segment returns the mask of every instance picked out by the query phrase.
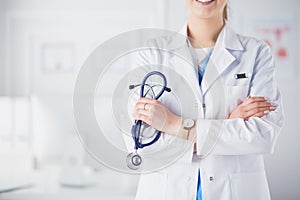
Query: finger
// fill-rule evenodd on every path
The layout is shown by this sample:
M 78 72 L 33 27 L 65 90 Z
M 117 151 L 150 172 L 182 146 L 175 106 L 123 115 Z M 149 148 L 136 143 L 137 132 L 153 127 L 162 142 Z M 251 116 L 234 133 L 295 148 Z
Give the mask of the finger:
M 152 104 L 160 102 L 159 101 L 155 99 L 149 98 L 141 98 L 137 101 L 140 103 L 147 103 Z
M 254 102 L 261 101 L 268 101 L 268 98 L 261 96 L 254 97 L 250 96 L 247 98 L 247 99 Z
M 134 112 L 137 112 L 139 110 L 150 110 L 153 105 L 154 104 L 146 103 L 142 103 L 138 102 L 140 103 L 136 103 L 136 105 L 134 109 Z
M 150 104 L 148 103 L 137 102 L 135 106 L 135 111 L 139 109 L 144 109 L 148 108 Z
M 265 112 L 261 112 L 254 114 L 254 115 L 249 117 L 248 119 L 250 119 L 252 117 L 259 117 L 260 118 L 265 116 L 271 111 L 263 111 Z
M 152 119 L 151 118 L 147 116 L 142 114 L 139 114 L 133 117 L 137 120 L 140 120 L 148 124 L 149 125 L 153 124 L 152 123 Z
M 151 108 L 151 107 L 156 104 L 160 104 L 162 103 L 158 100 L 149 98 L 140 98 L 137 102 L 135 108 L 136 109 L 146 109 L 146 110 Z
M 265 108 L 269 110 L 274 111 L 276 109 L 277 105 L 278 104 L 266 102 L 255 102 L 253 103 L 252 103 L 244 107 L 245 109 L 245 111 L 249 111 L 253 109 L 260 108 Z
M 252 116 L 253 117 L 262 117 L 266 115 L 271 111 L 267 110 L 263 112 L 260 112 Z
M 276 110 L 277 107 L 279 105 L 275 103 L 271 103 L 270 111 L 272 111 Z
M 246 113 L 245 119 L 246 118 L 248 118 L 255 115 L 259 113 L 266 113 L 264 112 L 268 113 L 270 111 L 269 108 L 256 108 L 251 110 L 247 112 Z
M 272 111 L 276 110 L 277 106 L 271 106 L 269 110 Z
M 252 110 L 252 109 L 261 108 L 267 108 L 269 109 L 272 105 L 271 103 L 267 102 L 253 102 L 251 103 L 246 106 L 245 105 L 245 110 L 246 112 Z
M 246 121 L 253 117 L 259 117 L 260 118 L 266 115 L 271 111 L 267 110 L 266 111 L 257 113 L 253 115 L 249 116 L 246 118 L 245 119 Z
M 150 117 L 150 112 L 146 110 L 142 109 L 137 109 L 135 113 L 134 112 L 134 116 L 143 115 L 148 116 L 146 117 Z
M 265 103 L 263 102 L 268 103 L 270 103 L 268 98 L 262 97 L 248 97 L 246 101 L 243 102 L 243 105 L 246 106 L 247 106 L 254 103 Z M 277 106 L 277 104 L 273 103 L 272 102 L 272 106 Z
M 265 102 L 268 100 L 266 98 L 262 97 L 250 97 L 250 96 L 246 98 L 248 99 L 241 104 L 241 105 L 246 106 L 247 106 L 252 103 L 259 102 Z

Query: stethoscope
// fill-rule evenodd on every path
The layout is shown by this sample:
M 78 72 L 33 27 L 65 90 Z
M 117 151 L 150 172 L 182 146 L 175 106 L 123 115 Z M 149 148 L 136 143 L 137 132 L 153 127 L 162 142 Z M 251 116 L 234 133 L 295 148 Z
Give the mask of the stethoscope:
M 132 89 L 138 86 L 140 86 L 140 97 L 146 97 L 150 90 L 153 94 L 152 98 L 157 100 L 162 96 L 165 91 L 170 92 L 171 92 L 171 89 L 167 87 L 167 80 L 165 76 L 165 75 L 158 71 L 152 71 L 148 73 L 144 76 L 144 77 L 141 84 L 135 85 L 130 85 L 128 89 Z M 142 138 L 140 138 L 141 130 L 141 128 L 144 122 L 140 120 L 135 120 L 135 121 L 131 129 L 131 132 L 134 143 L 134 146 L 135 152 L 129 153 L 126 159 L 127 165 L 130 169 L 135 170 L 136 170 L 141 166 L 142 162 L 142 158 L 137 152 L 139 148 L 141 149 L 143 148 L 151 145 L 158 141 L 161 135 L 161 131 L 157 130 L 155 130 L 154 135 L 153 133 L 154 137 L 150 142 L 144 143 L 142 143 Z M 152 76 L 158 76 L 162 78 L 163 84 L 158 84 L 152 85 L 146 84 L 147 80 L 147 79 Z M 153 88 L 158 86 L 162 87 L 161 88 L 161 89 L 156 96 L 153 89 Z M 145 86 L 149 87 L 149 89 L 148 89 L 145 94 Z

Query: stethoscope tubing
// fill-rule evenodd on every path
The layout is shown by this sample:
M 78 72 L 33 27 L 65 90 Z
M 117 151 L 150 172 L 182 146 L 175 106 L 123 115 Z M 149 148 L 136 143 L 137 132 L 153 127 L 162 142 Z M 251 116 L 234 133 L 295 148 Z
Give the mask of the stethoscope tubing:
M 146 143 L 141 143 L 140 138 L 140 132 L 143 121 L 141 120 L 135 120 L 135 124 L 133 125 L 131 130 L 132 136 L 134 140 L 135 146 L 135 150 L 149 146 L 153 144 L 157 141 L 158 141 L 161 135 L 161 131 L 157 130 L 155 130 L 155 136 L 150 142 Z M 144 93 L 144 89 L 147 84 L 146 83 L 147 79 L 150 77 L 154 75 L 160 76 L 162 78 L 163 82 L 162 87 L 158 94 L 152 98 L 158 100 L 162 95 L 166 89 L 167 87 L 167 80 L 165 76 L 161 72 L 157 71 L 152 71 L 148 73 L 147 73 L 143 79 L 141 84 L 140 93 L 140 98 L 145 97 Z

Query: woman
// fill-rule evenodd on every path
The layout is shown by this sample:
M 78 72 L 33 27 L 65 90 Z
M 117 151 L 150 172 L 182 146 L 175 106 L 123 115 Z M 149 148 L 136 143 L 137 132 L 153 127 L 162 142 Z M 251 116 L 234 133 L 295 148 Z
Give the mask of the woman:
M 188 22 L 183 33 L 187 35 L 191 46 L 198 56 L 197 50 L 209 52 L 204 60 L 199 58 L 199 80 L 193 82 L 195 88 L 200 88 L 199 102 L 204 105 L 197 119 L 189 119 L 173 114 L 162 102 L 146 98 L 139 99 L 135 105 L 133 117 L 140 120 L 165 133 L 194 143 L 193 159 L 188 162 L 185 167 L 177 168 L 176 163 L 157 175 L 153 174 L 143 175 L 140 181 L 136 199 L 178 199 L 183 200 L 187 199 L 220 200 L 266 200 L 270 198 L 263 161 L 262 154 L 273 152 L 274 146 L 283 124 L 281 101 L 274 77 L 274 65 L 270 50 L 267 45 L 258 40 L 236 34 L 232 31 L 227 23 L 227 0 L 186 0 L 186 5 L 188 9 Z M 217 101 L 220 84 L 224 88 L 226 97 L 223 101 Z M 220 114 L 219 109 L 224 109 L 225 115 Z M 212 70 L 213 63 L 218 70 Z M 206 154 L 205 158 L 200 156 Z

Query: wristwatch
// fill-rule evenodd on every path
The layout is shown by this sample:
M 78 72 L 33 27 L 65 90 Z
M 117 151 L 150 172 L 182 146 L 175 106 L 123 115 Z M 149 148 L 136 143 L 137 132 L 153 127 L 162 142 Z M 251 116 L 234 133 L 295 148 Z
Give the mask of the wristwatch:
M 182 123 L 183 127 L 183 138 L 184 136 L 187 140 L 189 137 L 190 131 L 195 125 L 195 121 L 193 119 L 185 118 L 187 119 L 183 119 Z

